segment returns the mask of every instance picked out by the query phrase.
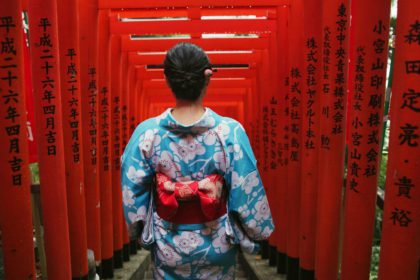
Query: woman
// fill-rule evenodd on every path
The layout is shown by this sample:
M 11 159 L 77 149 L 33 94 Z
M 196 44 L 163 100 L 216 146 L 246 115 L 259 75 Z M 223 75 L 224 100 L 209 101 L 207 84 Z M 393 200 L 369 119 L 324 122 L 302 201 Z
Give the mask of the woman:
M 203 99 L 212 74 L 211 65 L 205 52 L 194 44 L 180 43 L 168 51 L 164 63 L 164 71 L 166 80 L 176 99 L 176 106 L 167 110 L 159 116 L 147 120 L 138 125 L 129 142 L 122 157 L 122 184 L 126 219 L 128 224 L 146 221 L 148 210 L 153 210 L 152 234 L 153 242 L 151 246 L 153 265 L 153 274 L 155 279 L 234 279 L 235 263 L 238 246 L 249 252 L 258 252 L 258 247 L 254 240 L 262 240 L 268 238 L 274 228 L 266 196 L 247 135 L 240 123 L 230 118 L 220 116 L 208 108 L 203 107 Z

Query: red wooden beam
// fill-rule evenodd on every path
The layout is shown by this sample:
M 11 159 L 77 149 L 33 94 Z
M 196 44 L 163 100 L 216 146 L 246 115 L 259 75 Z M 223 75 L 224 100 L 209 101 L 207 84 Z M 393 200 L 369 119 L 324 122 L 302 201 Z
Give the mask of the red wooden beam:
M 149 9 L 127 10 L 114 10 L 110 13 L 117 14 L 119 18 L 148 18 L 173 17 L 188 17 L 190 14 L 191 8 L 179 8 L 173 9 L 162 8 L 158 9 Z M 260 17 L 265 17 L 271 14 L 275 14 L 276 10 L 275 8 L 267 7 L 253 7 L 235 8 L 237 7 L 229 8 L 206 8 L 202 7 L 204 8 L 198 9 L 199 15 L 204 16 L 239 16 L 250 15 Z
M 0 54 L 0 90 L 2 98 L 0 102 L 0 158 L 0 176 L 1 180 L 0 195 L 1 199 L 0 208 L 0 221 L 2 248 L 4 259 L 5 279 L 36 279 L 35 264 L 35 258 L 33 252 L 33 234 L 30 187 L 29 157 L 26 132 L 27 124 L 25 101 L 25 85 L 23 53 L 23 47 L 26 43 L 23 38 L 22 19 L 22 8 L 19 1 L 13 1 L 1 0 L 0 4 L 1 8 L 0 15 L 2 22 L 0 29 L 0 42 L 10 42 L 9 47 L 3 48 Z
M 338 264 L 340 232 L 340 217 L 342 206 L 342 199 L 344 168 L 347 90 L 348 37 L 349 39 L 350 1 L 333 0 L 324 2 L 323 9 L 323 22 L 322 77 L 323 90 L 321 96 L 321 109 L 320 134 L 321 144 L 320 149 L 319 178 L 317 218 L 315 264 L 315 279 L 336 279 L 338 275 Z
M 287 168 L 288 172 L 287 188 L 286 192 L 287 202 L 287 246 L 288 266 L 288 274 L 292 278 L 298 277 L 300 251 L 299 253 L 300 233 L 300 222 L 301 178 L 302 146 L 304 145 L 301 140 L 304 133 L 301 128 L 301 121 L 303 117 L 303 103 L 302 96 L 304 95 L 303 88 L 305 80 L 303 77 L 304 69 L 303 64 L 304 60 L 303 52 L 304 48 L 303 27 L 303 22 L 299 17 L 303 9 L 303 0 L 297 0 L 291 5 L 290 10 L 288 37 L 290 43 L 288 51 L 289 55 L 289 68 L 288 72 L 289 76 L 289 87 L 288 91 L 289 97 L 289 129 L 288 133 L 289 137 L 289 160 Z
M 225 89 L 234 88 L 247 88 L 251 87 L 252 83 L 251 80 L 247 79 L 221 79 L 213 78 L 210 83 L 210 87 L 215 88 L 227 88 Z M 147 88 L 167 88 L 167 84 L 165 80 L 163 79 L 159 79 L 161 80 L 147 80 L 143 81 L 144 87 Z
M 72 278 L 78 278 L 87 277 L 88 273 L 86 226 L 84 183 L 82 127 L 81 112 L 80 61 L 78 23 L 78 10 L 77 1 L 71 0 L 62 0 L 57 2 L 58 6 L 58 12 L 60 56 L 60 79 L 62 87 L 62 97 L 64 149 L 64 156 L 66 168 L 66 181 L 70 236 L 72 272 Z
M 398 13 L 396 35 L 395 64 L 392 91 L 390 141 L 385 193 L 385 207 L 383 212 L 381 246 L 379 270 L 379 279 L 387 280 L 396 279 L 415 279 L 419 277 L 420 241 L 420 108 L 419 95 L 420 90 L 419 67 L 420 50 L 419 39 L 419 18 L 420 2 L 415 0 L 398 1 Z
M 214 75 L 215 78 L 251 78 L 255 77 L 256 73 L 257 72 L 253 69 L 241 68 L 220 68 Z M 164 74 L 162 69 L 159 69 L 147 70 L 143 67 L 141 68 L 137 68 L 138 72 L 138 76 L 136 77 L 139 79 L 162 79 L 164 78 Z
M 208 53 L 209 58 L 212 64 L 248 64 L 259 63 L 261 60 L 261 54 L 258 52 L 244 52 L 240 53 L 230 52 L 222 52 L 218 53 Z M 150 53 L 136 53 L 132 52 L 128 54 L 129 56 L 129 63 L 135 65 L 161 64 L 163 64 L 166 54 L 164 53 Z
M 390 2 L 384 3 L 379 0 L 363 3 L 353 0 L 351 10 L 352 14 L 350 46 L 349 85 L 350 100 L 349 109 L 349 129 L 347 165 L 346 193 L 345 197 L 343 253 L 342 254 L 341 279 L 358 279 L 369 278 L 373 236 L 374 230 L 378 176 L 380 172 L 381 148 L 380 140 L 383 126 L 383 107 L 385 96 L 386 69 L 388 53 L 387 43 L 382 47 L 375 44 L 377 42 L 388 42 Z M 380 5 L 382 9 L 375 9 Z
M 99 144 L 98 155 L 99 177 L 101 204 L 101 235 L 102 278 L 113 278 L 113 226 L 112 197 L 111 150 L 113 140 L 111 136 L 110 126 L 112 121 L 111 106 L 110 69 L 110 53 L 109 16 L 109 11 L 100 9 L 98 17 L 98 42 L 97 46 L 98 64 L 98 99 L 97 106 L 99 122 L 98 123 L 98 138 Z
M 114 268 L 122 268 L 123 264 L 122 251 L 123 244 L 122 235 L 122 225 L 123 221 L 121 216 L 123 210 L 122 205 L 122 197 L 120 175 L 121 170 L 120 166 L 121 148 L 121 105 L 122 73 L 121 62 L 122 55 L 120 50 L 121 46 L 120 36 L 112 36 L 110 46 L 111 91 L 110 105 L 111 107 L 111 123 L 110 128 L 111 136 L 113 141 L 110 147 L 112 174 L 112 183 L 113 201 L 112 205 L 113 219 L 113 232 Z
M 251 19 L 229 20 L 175 20 L 149 21 L 133 22 L 129 21 L 125 22 L 118 20 L 117 16 L 112 16 L 110 23 L 110 33 L 118 35 L 126 34 L 145 35 L 168 34 L 190 34 L 213 33 L 231 33 L 254 34 L 275 32 L 276 28 L 276 21 L 272 19 Z
M 42 183 L 41 198 L 43 216 L 46 258 L 47 258 L 47 271 L 49 279 L 71 279 L 71 270 L 69 236 L 64 154 L 63 143 L 63 134 L 59 64 L 58 30 L 57 21 L 57 5 L 56 0 L 34 0 L 29 2 L 29 23 L 31 38 L 30 43 L 31 49 L 35 113 L 37 130 L 35 135 L 37 139 L 40 177 Z
M 128 62 L 128 54 L 123 52 L 121 58 L 122 75 L 121 78 L 121 150 L 121 154 L 123 153 L 130 137 L 129 132 L 128 100 L 128 67 L 129 69 Z M 122 224 L 121 222 L 123 237 L 123 261 L 129 261 L 130 257 L 130 238 L 128 232 L 128 228 L 125 220 L 123 212 L 121 215 L 122 219 Z
M 135 89 L 136 82 L 137 76 L 138 78 L 137 69 L 133 66 L 129 66 L 128 68 L 127 81 L 128 109 L 129 132 L 130 136 L 134 131 L 137 125 L 135 121 L 135 107 L 134 109 L 135 101 L 135 93 L 136 87 Z
M 133 0 L 99 0 L 99 9 L 123 9 L 146 8 L 155 8 L 160 7 L 164 8 L 169 7 L 198 7 L 202 6 L 217 7 L 228 7 L 232 6 L 241 7 L 241 6 L 246 7 L 252 6 L 256 7 L 263 6 L 271 6 L 288 5 L 290 1 L 288 0 L 239 0 L 228 2 L 224 0 L 175 0 L 170 2 L 170 4 L 165 0 L 146 0 L 141 2 Z
M 139 40 L 132 40 L 129 35 L 122 35 L 122 51 L 130 51 L 147 52 L 156 51 L 154 52 L 166 51 L 179 42 L 189 42 L 198 45 L 206 51 L 219 50 L 252 50 L 257 49 L 259 50 L 268 48 L 269 44 L 268 39 L 264 37 L 260 38 L 239 38 L 241 37 L 225 39 L 227 38 L 209 38 L 203 39 L 199 38 L 187 39 L 161 39 Z
M 304 19 L 304 47 L 302 55 L 305 59 L 302 74 L 304 80 L 302 90 L 302 122 L 301 127 L 302 131 L 301 146 L 301 191 L 300 202 L 301 206 L 300 219 L 300 240 L 299 247 L 300 267 L 313 273 L 315 262 L 316 211 L 318 182 L 319 144 L 319 122 L 320 112 L 319 107 L 320 103 L 321 85 L 320 81 L 321 75 L 321 46 L 322 16 L 319 12 L 319 8 L 322 7 L 322 0 L 304 0 L 303 12 L 305 16 Z
M 99 264 L 101 258 L 100 208 L 96 206 L 100 204 L 99 178 L 98 167 L 98 157 L 97 153 L 98 145 L 98 138 L 97 129 L 98 117 L 96 105 L 98 101 L 97 90 L 97 61 L 96 57 L 97 41 L 97 7 L 94 0 L 79 1 L 79 9 L 80 58 L 81 99 L 82 109 L 82 120 L 84 121 L 83 132 L 83 160 L 85 180 L 86 218 L 88 222 L 87 225 L 87 238 L 88 248 L 93 250 L 95 259 Z
M 289 72 L 287 59 L 288 49 L 288 29 L 287 24 L 288 20 L 289 10 L 282 7 L 278 7 L 278 17 L 277 46 L 278 83 L 276 83 L 278 95 L 278 104 L 277 135 L 276 140 L 278 145 L 277 149 L 278 181 L 282 183 L 277 184 L 277 197 L 276 201 L 278 214 L 273 218 L 276 224 L 276 236 L 277 240 L 276 245 L 278 254 L 277 269 L 278 273 L 286 274 L 287 230 L 287 184 L 288 172 L 287 168 L 289 157 L 287 150 L 289 146 L 288 139 L 288 131 L 284 131 L 288 124 L 288 89 L 285 82 Z

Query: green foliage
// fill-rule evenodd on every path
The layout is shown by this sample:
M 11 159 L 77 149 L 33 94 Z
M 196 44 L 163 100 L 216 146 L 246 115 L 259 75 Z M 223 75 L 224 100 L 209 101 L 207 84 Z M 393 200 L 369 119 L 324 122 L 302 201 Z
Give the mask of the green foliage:
M 31 175 L 31 184 L 40 184 L 39 173 L 39 167 L 38 163 L 33 163 L 29 165 L 29 167 Z
M 376 215 L 374 231 L 374 236 L 372 250 L 371 260 L 370 275 L 370 280 L 374 280 L 378 279 L 379 255 L 380 251 L 380 245 L 382 225 L 383 214 L 383 210 L 376 206 Z M 386 177 L 386 169 L 388 158 L 388 154 L 383 152 L 382 156 L 378 181 L 378 192 L 384 191 L 385 187 Z
M 370 279 L 371 280 L 377 280 L 378 278 L 379 259 L 380 250 L 380 246 L 378 245 L 374 245 L 372 248 L 371 268 Z

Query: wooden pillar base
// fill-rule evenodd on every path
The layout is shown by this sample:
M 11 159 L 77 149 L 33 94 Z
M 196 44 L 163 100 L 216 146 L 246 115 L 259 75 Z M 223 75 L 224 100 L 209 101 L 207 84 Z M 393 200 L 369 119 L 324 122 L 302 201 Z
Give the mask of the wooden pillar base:
M 287 258 L 286 254 L 281 252 L 277 252 L 277 273 L 282 274 L 286 274 L 287 270 Z
M 287 280 L 298 280 L 299 278 L 299 258 L 294 258 L 287 256 Z
M 114 251 L 114 268 L 122 268 L 123 266 L 123 251 L 122 249 L 120 250 Z
M 273 246 L 269 245 L 269 266 L 276 266 L 277 264 L 277 250 L 275 246 Z
M 101 273 L 101 279 L 104 278 L 113 278 L 114 276 L 114 262 L 113 257 L 108 259 L 102 260 L 101 267 L 102 268 Z
M 137 244 L 136 240 L 131 240 L 130 243 L 130 254 L 133 255 L 137 254 Z
M 301 268 L 299 268 L 299 280 L 314 280 L 315 278 L 315 271 L 313 270 L 308 270 Z
M 265 241 L 265 240 L 261 242 L 261 255 L 263 259 L 268 259 L 269 257 L 269 246 L 268 241 Z
M 128 243 L 129 244 L 124 244 L 123 247 L 123 261 L 126 262 L 130 260 L 130 244 Z

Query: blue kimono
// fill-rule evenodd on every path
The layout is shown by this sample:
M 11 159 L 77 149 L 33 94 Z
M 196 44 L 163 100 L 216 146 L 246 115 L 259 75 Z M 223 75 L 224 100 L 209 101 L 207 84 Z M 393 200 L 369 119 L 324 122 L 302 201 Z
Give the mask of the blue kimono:
M 154 180 L 156 173 L 164 174 L 174 182 L 196 181 L 203 180 L 208 174 L 219 174 L 223 176 L 227 193 L 227 213 L 212 221 L 200 224 L 175 224 L 161 218 L 155 211 L 153 215 L 153 233 L 155 241 L 151 247 L 154 279 L 234 279 L 236 254 L 238 246 L 248 252 L 258 252 L 258 245 L 253 241 L 267 239 L 273 231 L 274 227 L 267 199 L 256 164 L 255 158 L 247 136 L 241 124 L 233 119 L 220 116 L 207 107 L 202 117 L 192 125 L 184 126 L 174 119 L 169 109 L 159 116 L 142 122 L 135 130 L 122 157 L 122 185 L 124 210 L 127 223 L 131 224 L 140 221 L 145 221 L 151 193 L 156 184 Z

